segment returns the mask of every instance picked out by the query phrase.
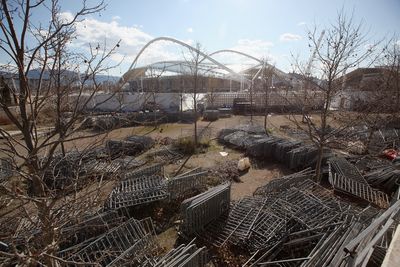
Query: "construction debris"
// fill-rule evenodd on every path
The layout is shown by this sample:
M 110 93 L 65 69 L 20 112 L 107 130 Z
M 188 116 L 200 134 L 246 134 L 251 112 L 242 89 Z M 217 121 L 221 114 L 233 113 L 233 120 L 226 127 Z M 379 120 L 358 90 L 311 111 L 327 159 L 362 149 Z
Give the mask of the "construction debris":
M 128 117 L 123 115 L 124 114 L 115 114 L 113 115 L 105 115 L 89 116 L 85 118 L 81 124 L 80 128 L 83 129 L 92 129 L 100 132 L 117 128 L 125 126 L 130 125 Z
M 219 119 L 219 111 L 217 110 L 205 110 L 203 114 L 203 119 L 206 121 L 215 121 Z
M 334 189 L 366 201 L 379 207 L 383 208 L 387 208 L 389 204 L 389 197 L 383 192 L 373 189 L 364 178 L 355 166 L 350 163 L 344 158 L 337 157 L 329 159 L 329 167 L 330 171 L 329 178 L 329 182 L 333 185 Z
M 109 153 L 113 158 L 122 156 L 124 155 L 135 156 L 144 151 L 149 149 L 154 145 L 154 141 L 152 138 L 145 136 L 131 136 L 123 140 L 107 140 L 106 147 Z
M 176 176 L 169 180 L 168 181 L 167 189 L 170 199 L 180 199 L 186 196 L 194 190 L 199 190 L 206 186 L 206 180 L 208 172 L 207 171 L 203 171 L 199 168 L 192 170 L 183 174 Z
M 370 186 L 363 184 L 347 178 L 343 176 L 334 176 L 330 181 L 336 190 L 346 193 L 359 198 L 367 201 L 370 203 L 382 208 L 387 208 L 388 204 L 388 196 L 384 193 L 380 191 L 372 189 Z
M 154 165 L 146 166 L 145 167 L 129 172 L 125 173 L 124 177 L 123 175 L 123 180 L 135 179 L 135 178 L 139 179 L 140 178 L 145 179 L 152 176 L 164 176 L 164 169 L 162 164 L 152 164 Z
M 182 222 L 180 230 L 186 235 L 191 235 L 204 229 L 205 226 L 212 221 L 215 220 L 228 210 L 230 201 L 230 183 L 226 183 L 212 188 L 210 190 L 188 199 L 182 202 L 181 206 Z
M 66 238 L 66 244 L 62 246 L 70 248 L 78 244 L 95 237 L 120 224 L 124 221 L 125 218 L 120 216 L 116 211 L 110 211 L 98 212 L 94 213 L 96 214 L 76 218 L 63 228 L 62 231 Z
M 120 164 L 122 170 L 126 171 L 130 171 L 131 170 L 145 165 L 147 163 L 144 161 L 139 159 L 132 156 L 123 156 L 125 157 L 121 157 L 114 160 L 113 162 L 116 162 Z
M 253 194 L 255 196 L 259 196 L 268 197 L 284 191 L 289 189 L 292 186 L 296 186 L 300 183 L 308 179 L 312 181 L 312 178 L 315 173 L 311 168 L 309 168 L 300 172 L 274 179 L 265 185 L 257 188 Z
M 395 191 L 399 184 L 400 180 L 400 168 L 397 167 L 393 165 L 389 165 L 387 166 L 381 167 L 374 170 L 368 173 L 364 176 L 368 183 L 372 186 L 380 189 L 384 191 L 389 194 L 393 193 Z
M 4 159 L 0 159 L 0 183 L 6 180 L 13 175 L 12 168 L 12 166 L 9 161 Z
M 125 174 L 124 180 L 121 181 L 112 191 L 107 202 L 106 206 L 113 209 L 117 209 L 123 207 L 134 206 L 152 202 L 167 198 L 168 197 L 166 180 L 163 175 L 163 170 L 161 165 L 155 165 L 140 170 Z
M 67 259 L 71 261 L 89 263 L 95 262 L 103 266 L 119 266 L 124 263 L 137 264 L 144 261 L 146 256 L 150 254 L 152 248 L 154 248 L 155 244 L 153 236 L 155 234 L 151 219 L 147 219 L 147 221 L 140 221 L 133 218 L 126 222 L 113 228 L 104 234 L 93 240 L 87 241 L 74 249 L 80 248 Z M 144 225 L 148 222 L 152 227 L 149 229 Z
M 238 149 L 244 150 L 249 155 L 253 157 L 265 159 L 273 159 L 284 164 L 292 170 L 301 170 L 308 167 L 315 167 L 318 152 L 316 147 L 311 145 L 305 145 L 298 141 L 292 141 L 277 137 L 267 135 L 261 132 L 260 127 L 252 127 L 254 128 L 244 126 L 231 129 L 225 129 L 220 132 L 218 139 L 224 144 L 232 146 Z M 331 156 L 330 150 L 326 148 L 323 152 L 323 161 L 324 161 Z
M 263 205 L 262 201 L 260 202 L 258 198 L 253 198 L 249 197 L 239 201 L 238 203 L 233 203 L 231 209 L 217 220 L 209 224 L 202 233 L 200 233 L 203 239 L 217 247 L 221 247 L 229 241 L 234 244 L 239 244 L 240 241 L 244 245 L 247 236 L 251 233 L 250 231 L 255 218 L 259 212 L 259 208 Z M 256 209 L 253 207 L 259 207 Z
M 173 200 L 176 199 L 181 199 L 185 197 L 195 190 L 198 190 L 205 187 L 207 171 L 203 171 L 199 168 L 169 179 L 167 179 L 164 174 L 163 164 L 156 164 L 126 173 L 120 182 L 112 191 L 107 201 L 106 207 L 113 209 L 136 206 L 153 202 L 165 199 Z
M 369 143 L 368 150 L 373 153 L 377 154 L 388 148 L 393 148 L 400 147 L 400 130 L 392 128 L 393 129 L 379 129 L 378 131 L 374 132 Z
M 237 167 L 237 162 L 233 160 L 227 160 L 229 161 L 224 161 L 219 164 L 213 168 L 209 170 L 210 174 L 209 176 L 213 181 L 217 181 L 218 183 L 222 183 L 227 181 L 229 182 L 233 181 L 237 182 L 241 182 L 240 179 L 240 174 Z
M 393 218 L 400 211 L 400 201 L 396 202 L 386 211 L 379 216 L 377 208 L 369 207 L 362 209 L 344 202 L 335 196 L 333 191 L 326 189 L 307 178 L 312 176 L 312 170 L 306 170 L 299 173 L 279 178 L 274 182 L 257 189 L 253 197 L 246 197 L 229 205 L 230 207 L 222 212 L 216 208 L 226 206 L 225 200 L 219 199 L 216 203 L 210 193 L 216 198 L 216 188 L 192 198 L 182 203 L 182 223 L 181 230 L 187 236 L 194 235 L 217 248 L 235 246 L 248 251 L 252 255 L 243 266 L 350 266 L 352 260 L 358 262 L 381 262 L 388 246 L 382 244 L 382 238 L 391 238 L 385 234 L 394 224 Z
M 393 217 L 397 216 L 400 210 L 400 200 L 398 200 L 392 205 L 384 212 L 379 216 L 366 228 L 361 232 L 352 240 L 344 247 L 344 251 L 350 254 L 351 259 L 354 266 L 364 265 L 368 263 L 368 261 L 372 254 L 375 246 L 378 242 L 382 240 L 387 231 L 394 225 L 396 219 Z
M 321 201 L 321 198 L 329 194 L 310 180 L 306 180 L 298 186 L 301 189 L 295 188 L 285 190 L 273 197 L 270 193 L 268 197 L 260 196 L 248 197 L 234 203 L 226 218 L 222 218 L 216 222 L 207 226 L 205 235 L 215 246 L 219 247 L 229 243 L 236 245 L 240 245 L 252 251 L 269 248 L 274 245 L 273 239 L 277 242 L 284 237 L 288 228 L 299 229 L 310 229 L 319 227 L 333 223 L 339 219 L 339 214 L 336 209 Z M 322 194 L 320 199 L 313 194 Z
M 332 171 L 338 175 L 344 176 L 349 179 L 353 180 L 359 183 L 365 184 L 369 184 L 367 182 L 356 167 L 345 159 L 346 158 L 340 157 L 334 157 L 329 159 L 329 164 L 331 168 Z
M 101 175 L 110 176 L 116 174 L 120 169 L 122 167 L 120 162 L 116 161 L 107 162 L 105 161 L 91 160 L 84 166 L 87 173 L 89 173 L 92 175 Z
M 50 166 L 46 168 L 46 172 L 44 175 L 44 181 L 49 188 L 54 189 L 66 189 L 70 186 L 76 183 L 76 188 L 82 187 L 87 181 L 87 171 L 86 164 L 94 159 L 96 159 L 96 155 L 94 154 L 94 150 L 87 150 L 82 152 L 78 151 L 70 151 L 64 155 L 60 153 L 54 154 L 50 157 L 47 157 L 40 159 L 42 165 L 48 164 Z M 93 164 L 90 168 L 93 169 Z M 81 177 L 77 180 L 76 177 Z
M 239 161 L 240 169 L 236 161 L 224 162 L 217 167 L 211 175 L 220 177 L 219 185 L 197 195 L 192 195 L 206 189 L 210 172 L 197 167 L 174 177 L 165 176 L 163 164 L 146 165 L 148 159 L 172 163 L 184 156 L 173 146 L 166 146 L 152 150 L 138 158 L 134 157 L 155 145 L 152 138 L 141 136 L 132 136 L 122 140 L 108 140 L 105 148 L 87 150 L 83 153 L 71 152 L 64 155 L 56 154 L 50 162 L 52 172 L 44 179 L 49 188 L 62 189 L 72 184 L 82 186 L 90 178 L 118 176 L 118 183 L 112 190 L 104 206 L 89 214 L 75 216 L 59 230 L 65 238 L 58 255 L 63 259 L 88 265 L 94 263 L 104 266 L 124 266 L 129 265 L 146 267 L 165 266 L 205 266 L 209 259 L 206 247 L 201 247 L 193 240 L 187 245 L 182 244 L 162 256 L 156 253 L 155 230 L 152 219 L 129 218 L 129 208 L 161 201 L 178 202 L 188 197 L 181 205 L 180 232 L 184 238 L 197 237 L 214 251 L 229 250 L 234 255 L 234 247 L 244 253 L 237 258 L 246 266 L 354 266 L 378 266 L 382 262 L 392 237 L 400 209 L 400 200 L 395 199 L 390 205 L 388 195 L 371 187 L 377 187 L 389 193 L 397 192 L 397 199 L 399 194 L 400 170 L 394 165 L 371 162 L 363 172 L 344 158 L 332 157 L 329 150 L 322 151 L 329 160 L 329 180 L 333 188 L 325 188 L 313 181 L 315 161 L 318 151 L 315 146 L 268 135 L 262 126 L 247 125 L 221 131 L 219 141 L 245 151 L 249 156 L 275 160 L 294 170 L 302 171 L 273 180 L 267 184 L 257 188 L 253 195 L 231 202 L 231 180 L 239 177 L 239 171 L 249 167 L 249 157 Z M 36 238 L 40 237 L 37 216 L 32 216 L 31 220 L 23 219 L 16 227 L 12 241 L 19 246 L 28 245 L 27 236 Z M 346 202 L 336 196 L 337 192 L 363 200 L 367 207 Z M 12 173 L 1 160 L 0 179 L 9 177 Z M 121 123 L 107 117 L 102 123 L 105 129 Z M 211 129 L 206 127 L 200 131 L 202 137 L 209 137 Z M 5 240 L 0 246 L 6 248 L 11 241 Z M 385 145 L 393 140 L 385 135 Z M 73 179 L 79 177 L 79 182 Z
M 119 177 L 121 173 L 134 169 L 145 164 L 145 162 L 130 156 L 119 157 L 113 160 L 110 160 L 110 155 L 105 148 L 101 147 L 96 148 L 92 148 L 81 151 L 71 151 L 65 154 L 57 153 L 52 155 L 50 159 L 46 157 L 40 159 L 40 165 L 50 164 L 44 175 L 44 181 L 49 188 L 57 190 L 63 189 L 68 190 L 68 188 L 72 186 L 76 189 L 84 186 L 94 178 L 99 178 L 106 179 Z M 139 145 L 134 145 L 137 147 L 143 147 L 141 142 Z
M 168 163 L 173 163 L 183 158 L 184 154 L 177 150 L 175 147 L 171 146 L 164 146 L 160 148 L 152 151 L 149 151 L 146 155 L 147 157 L 152 158 L 157 162 Z
M 194 239 L 187 245 L 182 244 L 176 248 L 173 249 L 166 254 L 158 260 L 153 259 L 148 261 L 141 265 L 141 267 L 178 267 L 180 266 L 201 267 L 205 266 L 208 262 L 208 255 L 206 247 L 197 248 L 196 244 L 194 244 Z

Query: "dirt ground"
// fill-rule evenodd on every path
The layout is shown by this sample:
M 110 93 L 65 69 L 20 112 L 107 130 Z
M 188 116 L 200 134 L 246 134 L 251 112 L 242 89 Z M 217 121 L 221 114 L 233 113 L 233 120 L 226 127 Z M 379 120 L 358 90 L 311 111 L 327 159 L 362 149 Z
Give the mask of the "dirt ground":
M 175 138 L 191 135 L 193 132 L 193 124 L 175 123 L 170 123 L 166 124 L 162 124 L 157 128 L 150 126 L 144 126 L 120 128 L 106 133 L 94 133 L 90 131 L 84 131 L 78 132 L 70 137 L 82 137 L 86 136 L 87 138 L 75 140 L 71 142 L 65 143 L 67 150 L 77 149 L 81 150 L 91 145 L 101 145 L 108 139 L 122 139 L 131 135 L 146 135 L 159 140 L 166 137 Z M 246 124 L 250 123 L 250 116 L 233 116 L 229 118 L 223 118 L 211 123 L 204 121 L 198 121 L 199 130 L 208 126 L 211 131 L 211 137 L 215 138 L 220 130 L 226 128 L 242 124 Z M 284 135 L 284 133 L 280 131 L 280 126 L 291 124 L 286 115 L 272 115 L 268 117 L 268 127 L 269 131 L 276 135 Z M 264 116 L 253 116 L 253 122 L 263 126 Z M 15 149 L 19 152 L 23 153 L 24 149 L 16 144 Z M 0 138 L 0 146 L 4 145 L 4 140 Z M 10 126 L 4 126 L 3 124 L 2 128 L 6 130 Z M 5 156 L 0 153 L 0 157 Z
M 218 143 L 216 139 L 218 132 L 222 129 L 244 124 L 250 123 L 250 117 L 240 116 L 233 116 L 233 117 L 221 119 L 211 123 L 203 121 L 198 122 L 198 128 L 208 127 L 211 129 L 209 147 L 200 153 L 193 155 L 186 163 L 182 171 L 200 167 L 206 170 L 217 168 L 228 162 L 237 164 L 238 160 L 246 156 L 242 152 L 226 147 Z M 124 128 L 116 129 L 106 134 L 100 134 L 84 139 L 77 140 L 66 144 L 67 150 L 75 149 L 82 150 L 90 144 L 96 143 L 102 146 L 107 139 L 122 139 L 131 135 L 145 135 L 150 136 L 156 140 L 160 140 L 167 137 L 175 139 L 181 137 L 188 136 L 193 134 L 193 124 L 171 123 L 173 124 L 162 124 L 157 128 L 146 126 Z M 249 170 L 240 176 L 240 182 L 232 182 L 231 193 L 232 200 L 237 200 L 246 196 L 251 196 L 258 187 L 264 185 L 273 179 L 281 176 L 289 172 L 289 171 L 279 164 L 264 162 L 260 168 L 259 163 L 253 163 Z M 163 250 L 167 251 L 174 247 L 176 241 L 178 236 L 176 226 L 171 226 L 157 236 L 160 246 Z M 284 115 L 275 115 L 268 118 L 268 129 L 275 135 L 285 135 L 279 130 L 281 125 L 291 124 Z M 180 160 L 164 167 L 167 175 L 172 176 L 180 167 L 185 159 Z M 262 126 L 264 118 L 254 116 L 252 121 Z M 75 136 L 88 136 L 94 134 L 89 131 L 84 131 L 76 134 Z M 222 151 L 227 153 L 226 157 L 220 154 Z M 24 150 L 20 147 L 18 147 L 19 152 Z M 4 141 L 0 139 L 0 145 Z M 107 188 L 108 192 L 112 188 Z
M 171 227 L 157 236 L 157 240 L 159 245 L 163 250 L 168 251 L 174 248 L 175 243 L 178 237 L 178 235 L 177 231 L 175 227 Z
M 244 124 L 251 123 L 249 116 L 231 116 L 233 117 L 220 119 L 214 122 L 199 121 L 198 124 L 199 129 L 206 127 L 211 129 L 210 136 L 211 142 L 207 150 L 203 153 L 196 154 L 189 159 L 182 171 L 195 168 L 200 167 L 206 170 L 211 169 L 230 160 L 236 162 L 245 156 L 243 153 L 223 146 L 216 141 L 217 134 L 222 129 Z M 102 145 L 107 139 L 122 139 L 131 135 L 146 135 L 158 140 L 168 137 L 175 139 L 183 136 L 187 136 L 193 134 L 193 124 L 171 123 L 173 124 L 163 124 L 156 128 L 149 126 L 129 127 L 116 129 L 106 134 L 100 134 L 84 139 L 76 140 L 66 144 L 67 150 L 76 149 L 81 150 L 91 144 Z M 262 168 L 256 168 L 252 166 L 249 171 L 240 177 L 241 183 L 232 183 L 232 199 L 238 199 L 242 197 L 251 195 L 257 187 L 263 185 L 272 179 L 280 176 L 288 171 L 282 169 L 282 166 L 275 164 L 267 164 Z M 280 126 L 291 124 L 285 115 L 273 115 L 268 117 L 268 129 L 275 135 L 285 135 L 280 130 Z M 165 167 L 167 175 L 173 175 L 179 168 L 185 159 L 183 159 Z M 252 122 L 263 126 L 264 121 L 264 117 L 260 116 L 254 116 Z M 75 135 L 87 136 L 94 134 L 88 131 L 80 132 Z M 229 154 L 224 157 L 219 153 L 223 151 Z M 19 152 L 24 150 L 20 147 L 16 147 Z M 0 140 L 0 144 L 5 140 Z
M 273 179 L 278 178 L 290 172 L 281 165 L 277 164 L 270 164 L 262 169 L 256 169 L 252 167 L 248 170 L 248 172 L 240 177 L 241 183 L 233 183 L 231 187 L 231 199 L 236 200 L 240 199 L 246 196 L 251 196 L 257 188 L 266 184 Z

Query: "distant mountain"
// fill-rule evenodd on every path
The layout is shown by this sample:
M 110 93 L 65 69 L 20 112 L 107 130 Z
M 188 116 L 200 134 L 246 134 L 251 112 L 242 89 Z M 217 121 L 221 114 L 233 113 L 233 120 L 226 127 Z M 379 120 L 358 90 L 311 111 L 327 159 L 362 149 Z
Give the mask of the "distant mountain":
M 119 81 L 120 77 L 108 75 L 98 74 L 95 78 L 98 83 L 104 83 L 106 82 L 115 83 Z M 79 80 L 79 76 L 80 76 L 82 81 L 83 77 L 83 74 L 80 74 L 76 72 L 67 70 L 63 70 L 61 74 L 62 77 L 67 79 L 70 80 Z M 39 79 L 40 75 L 40 70 L 38 69 L 34 69 L 29 71 L 27 75 L 29 79 Z M 50 71 L 44 71 L 42 78 L 46 80 L 49 79 L 50 75 Z M 92 81 L 88 81 L 86 82 L 88 85 L 92 83 Z
M 70 79 L 75 78 L 79 78 L 78 73 L 72 71 L 66 70 L 62 70 L 61 76 Z M 41 70 L 39 69 L 32 69 L 34 70 L 30 70 L 27 75 L 28 79 L 38 79 L 40 78 Z M 49 79 L 51 74 L 50 71 L 46 71 L 46 70 L 43 72 L 42 79 L 47 80 Z
M 102 83 L 105 82 L 117 83 L 120 79 L 120 77 L 118 76 L 101 75 L 97 75 L 96 78 L 97 81 Z
M 13 78 L 17 77 L 17 75 L 10 72 L 5 71 L 1 71 L 0 69 L 0 76 L 5 77 L 3 78 L 9 79 L 15 77 Z

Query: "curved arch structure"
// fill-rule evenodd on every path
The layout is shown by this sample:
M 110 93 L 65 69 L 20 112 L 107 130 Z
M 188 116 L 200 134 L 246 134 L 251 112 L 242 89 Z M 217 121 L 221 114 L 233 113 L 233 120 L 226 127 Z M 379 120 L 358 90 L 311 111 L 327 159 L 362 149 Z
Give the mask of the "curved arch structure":
M 262 62 L 263 61 L 250 55 L 239 51 L 228 49 L 222 49 L 224 50 L 220 50 L 214 51 L 215 52 L 209 54 L 209 56 L 212 56 L 216 54 L 223 53 L 233 53 L 241 55 L 254 60 L 258 62 L 260 64 L 264 63 Z
M 186 74 L 190 74 L 190 70 L 192 66 L 191 62 L 183 61 L 159 61 L 145 66 L 145 68 L 150 69 L 156 69 L 162 71 L 170 71 L 175 73 Z M 217 76 L 223 76 L 225 75 L 218 71 L 220 68 L 214 64 L 210 63 L 211 64 L 200 63 L 198 66 L 199 73 L 202 74 L 208 73 Z M 235 79 L 235 76 L 234 78 L 235 80 L 239 80 L 240 79 Z
M 205 59 L 207 59 L 218 66 L 222 69 L 223 69 L 230 73 L 231 75 L 241 77 L 242 79 L 242 75 L 239 74 L 214 59 L 210 56 L 195 48 L 179 40 L 169 37 L 159 37 L 150 41 L 141 49 L 129 68 L 128 71 L 130 71 L 137 62 L 137 61 L 143 52 L 152 44 L 159 41 L 169 41 L 178 44 L 198 53 Z
M 214 51 L 215 52 L 209 54 L 209 56 L 212 56 L 219 53 L 233 53 L 241 55 L 256 61 L 259 63 L 247 69 L 241 71 L 238 73 L 244 73 L 247 71 L 257 68 L 262 67 L 265 62 L 265 61 L 259 59 L 246 53 L 230 49 L 222 49 L 224 50 L 220 50 Z M 286 73 L 285 73 L 280 70 L 276 68 L 275 67 L 275 71 L 281 75 L 286 75 Z M 271 65 L 267 63 L 266 63 L 267 65 Z
M 152 44 L 159 41 L 166 41 L 171 42 L 177 44 L 197 53 L 203 57 L 199 63 L 201 63 L 206 59 L 210 61 L 215 66 L 211 66 L 203 67 L 204 73 L 213 73 L 219 75 L 225 76 L 227 78 L 238 81 L 245 84 L 250 85 L 259 75 L 260 71 L 258 70 L 255 76 L 251 78 L 246 77 L 246 72 L 253 69 L 257 69 L 268 64 L 263 60 L 255 57 L 246 53 L 238 51 L 231 49 L 224 49 L 215 51 L 209 54 L 205 54 L 205 53 L 192 46 L 181 41 L 170 37 L 158 37 L 150 41 L 143 46 L 131 64 L 126 74 L 132 70 L 136 70 L 134 67 L 137 63 L 140 57 L 147 48 Z M 255 65 L 243 71 L 236 72 L 227 66 L 214 59 L 212 56 L 220 53 L 232 53 L 240 55 L 255 61 Z M 150 64 L 144 67 L 138 68 L 143 70 L 136 75 L 143 75 L 147 69 L 152 68 L 163 70 L 167 65 L 167 68 L 173 68 L 178 65 L 180 69 L 177 71 L 176 69 L 171 71 L 178 73 L 185 73 L 184 67 L 182 71 L 182 66 L 187 66 L 191 64 L 186 61 L 162 61 Z M 126 81 L 124 74 L 121 79 L 121 82 L 125 83 Z M 223 70 L 228 73 L 224 73 L 218 72 L 218 70 Z M 281 72 L 280 70 L 276 69 L 277 72 Z

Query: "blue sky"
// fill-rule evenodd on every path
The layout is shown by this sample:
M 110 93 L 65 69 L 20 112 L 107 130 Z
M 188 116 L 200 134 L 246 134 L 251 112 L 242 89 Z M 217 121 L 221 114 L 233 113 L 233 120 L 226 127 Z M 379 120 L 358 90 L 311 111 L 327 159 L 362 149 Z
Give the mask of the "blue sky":
M 341 0 L 337 1 L 329 0 L 278 0 L 148 0 L 144 1 L 130 0 L 106 0 L 107 8 L 98 15 L 93 15 L 80 23 L 78 27 L 78 39 L 75 47 L 82 47 L 90 43 L 103 42 L 105 38 L 109 45 L 122 38 L 121 48 L 113 58 L 114 62 L 124 59 L 124 63 L 113 74 L 123 74 L 128 68 L 130 63 L 143 45 L 153 38 L 163 36 L 169 36 L 193 44 L 199 41 L 207 52 L 223 49 L 234 49 L 251 54 L 256 57 L 267 57 L 280 68 L 286 71 L 290 70 L 291 54 L 299 55 L 306 60 L 310 54 L 307 46 L 306 29 L 315 25 L 322 28 L 334 22 L 338 11 L 343 8 L 348 15 L 354 13 L 355 20 L 363 22 L 365 31 L 369 32 L 369 37 L 373 40 L 399 33 L 400 21 L 400 0 Z M 155 61 L 171 59 L 182 59 L 182 53 L 178 46 L 165 43 L 160 43 L 151 46 L 143 56 L 139 64 L 147 64 Z M 61 1 L 63 14 L 66 17 L 78 7 L 81 1 Z M 240 62 L 244 64 L 251 64 L 246 59 L 230 55 L 221 55 L 216 59 L 233 64 Z M 34 14 L 34 20 L 45 17 L 40 11 Z M 4 61 L 3 53 L 0 60 Z

